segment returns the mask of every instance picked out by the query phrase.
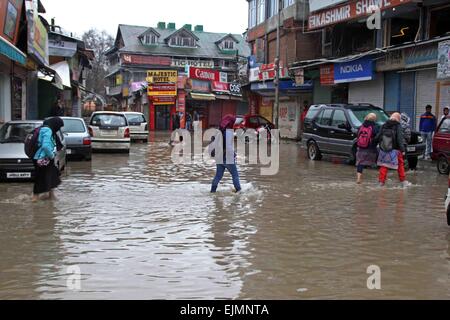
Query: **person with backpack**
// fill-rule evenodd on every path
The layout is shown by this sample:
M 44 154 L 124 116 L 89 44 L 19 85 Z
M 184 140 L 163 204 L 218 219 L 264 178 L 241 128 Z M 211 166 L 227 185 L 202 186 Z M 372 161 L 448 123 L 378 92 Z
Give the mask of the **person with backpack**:
M 222 147 L 222 153 L 223 157 L 218 159 L 216 157 L 217 149 L 213 149 L 212 156 L 216 158 L 216 170 L 216 174 L 213 180 L 211 188 L 211 193 L 216 193 L 219 184 L 223 177 L 225 170 L 228 170 L 232 176 L 233 183 L 236 194 L 242 190 L 240 183 L 240 179 L 236 163 L 236 154 L 234 151 L 234 132 L 233 128 L 236 121 L 236 117 L 232 115 L 226 115 L 222 120 L 219 129 L 221 133 L 222 137 L 222 146 L 213 136 L 214 143 L 212 144 L 215 148 Z
M 410 185 L 406 178 L 404 163 L 404 157 L 406 153 L 406 144 L 401 125 L 401 117 L 400 113 L 394 113 L 386 123 L 382 127 L 379 133 L 375 139 L 376 142 L 379 142 L 379 154 L 377 163 L 380 168 L 379 171 L 379 182 L 380 186 L 384 186 L 387 179 L 389 169 L 397 170 L 399 176 L 399 180 L 404 188 Z
M 369 113 L 366 117 L 364 122 L 360 128 L 358 132 L 357 139 L 357 151 L 356 155 L 357 175 L 357 184 L 362 184 L 362 179 L 363 171 L 365 167 L 370 167 L 376 165 L 377 161 L 378 154 L 377 149 L 377 145 L 375 142 L 375 138 L 378 134 L 379 128 L 376 123 L 378 117 L 373 113 Z
M 41 194 L 48 193 L 48 199 L 54 199 L 54 195 L 53 190 L 59 186 L 61 182 L 59 175 L 59 171 L 55 164 L 54 159 L 56 155 L 56 151 L 63 147 L 56 133 L 64 126 L 63 120 L 59 117 L 55 117 L 44 121 L 43 126 L 39 128 L 36 144 L 36 152 L 33 158 L 33 162 L 35 169 L 35 178 L 32 201 L 35 202 L 39 200 Z

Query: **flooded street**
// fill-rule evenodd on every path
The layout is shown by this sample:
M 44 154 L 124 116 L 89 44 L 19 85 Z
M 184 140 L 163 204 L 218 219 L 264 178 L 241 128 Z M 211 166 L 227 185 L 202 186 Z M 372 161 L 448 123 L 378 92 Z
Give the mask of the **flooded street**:
M 232 194 L 231 177 L 228 173 L 216 196 L 209 193 L 214 167 L 201 165 L 179 166 L 171 162 L 168 135 L 156 134 L 148 144 L 133 145 L 130 155 L 110 154 L 95 154 L 92 162 L 70 162 L 55 202 L 45 201 L 35 204 L 31 203 L 32 184 L 0 184 L 0 299 L 280 299 L 409 298 L 432 299 L 450 298 L 450 230 L 445 221 L 443 200 L 447 190 L 447 176 L 440 176 L 432 167 L 407 176 L 414 186 L 401 190 L 393 172 L 386 188 L 378 188 L 376 171 L 368 170 L 362 186 L 355 185 L 355 167 L 329 161 L 313 162 L 306 159 L 304 152 L 295 142 L 281 142 L 280 171 L 277 176 L 262 176 L 256 166 L 240 166 L 243 194 Z M 367 268 L 372 265 L 380 266 L 382 290 L 367 290 Z M 66 283 L 72 266 L 79 266 L 82 276 L 80 291 L 69 290 Z

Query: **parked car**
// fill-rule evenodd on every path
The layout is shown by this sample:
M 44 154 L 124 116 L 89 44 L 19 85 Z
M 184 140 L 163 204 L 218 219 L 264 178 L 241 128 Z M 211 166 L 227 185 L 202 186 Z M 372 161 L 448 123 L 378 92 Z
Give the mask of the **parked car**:
M 148 124 L 144 114 L 137 112 L 124 112 L 125 115 L 128 121 L 132 141 L 141 141 L 148 142 L 148 137 L 149 133 L 148 128 Z
M 445 201 L 445 208 L 447 220 L 447 224 L 450 226 L 450 176 L 449 174 L 448 183 L 448 190 L 447 195 Z
M 264 129 L 268 130 L 268 139 L 272 138 L 270 137 L 271 130 L 275 129 L 275 125 L 265 118 L 259 115 L 236 115 L 236 121 L 234 126 L 234 130 L 242 129 L 243 135 L 249 129 L 254 129 L 257 133 L 257 139 L 259 139 L 258 135 L 260 130 Z M 246 141 L 250 142 L 248 136 Z
M 24 143 L 26 136 L 32 132 L 36 128 L 41 127 L 44 121 L 33 121 L 13 121 L 5 123 L 0 130 L 0 180 L 29 180 L 34 178 L 35 172 L 32 160 L 27 157 L 24 150 Z M 64 146 L 57 154 L 55 158 L 55 164 L 61 172 L 64 170 L 66 165 L 66 149 L 64 136 L 59 130 L 58 136 Z
M 130 130 L 127 118 L 122 112 L 102 111 L 100 112 L 95 112 L 92 114 L 88 128 L 92 143 L 92 151 L 120 151 L 129 153 L 130 149 Z
M 91 137 L 85 122 L 82 118 L 66 117 L 62 117 L 64 123 L 64 127 L 62 128 L 65 138 L 67 147 L 66 152 L 68 158 L 81 158 L 90 161 L 92 157 L 92 148 Z
M 315 105 L 311 106 L 306 116 L 304 123 L 304 127 L 303 140 L 307 148 L 307 154 L 310 160 L 320 160 L 323 154 L 330 154 L 348 157 L 352 165 L 356 160 L 356 148 L 357 133 L 365 118 L 370 113 L 375 113 L 377 116 L 377 123 L 381 126 L 389 119 L 389 115 L 381 108 L 368 104 L 329 104 L 325 105 Z M 412 131 L 411 140 L 407 148 L 407 158 L 409 167 L 414 169 L 417 165 L 418 157 L 424 153 L 425 146 L 419 132 Z
M 441 121 L 437 129 L 433 138 L 433 151 L 431 156 L 433 160 L 437 161 L 437 168 L 439 173 L 448 175 L 450 170 L 449 166 L 450 148 L 450 118 L 446 118 Z

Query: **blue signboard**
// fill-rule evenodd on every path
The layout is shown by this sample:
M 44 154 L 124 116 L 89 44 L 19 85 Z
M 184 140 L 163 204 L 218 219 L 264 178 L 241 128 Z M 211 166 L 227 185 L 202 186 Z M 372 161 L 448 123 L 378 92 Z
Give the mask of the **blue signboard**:
M 373 66 L 373 59 L 366 57 L 362 58 L 348 62 L 340 63 L 336 63 L 334 66 L 335 79 L 335 83 L 344 83 L 362 81 L 372 80 L 374 75 Z
M 313 85 L 312 81 L 308 81 L 304 83 L 306 84 L 300 85 L 296 85 L 295 81 L 289 80 L 281 80 L 280 83 L 280 91 L 284 91 L 299 90 L 299 91 L 306 90 L 312 90 L 313 86 Z M 275 90 L 275 85 L 273 81 L 265 81 L 267 82 L 256 83 L 252 83 L 251 86 L 251 90 L 254 91 L 268 91 Z

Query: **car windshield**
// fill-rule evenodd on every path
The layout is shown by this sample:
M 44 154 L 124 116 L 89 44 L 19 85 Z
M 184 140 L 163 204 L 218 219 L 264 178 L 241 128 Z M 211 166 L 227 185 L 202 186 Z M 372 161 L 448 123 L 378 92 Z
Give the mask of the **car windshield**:
M 64 119 L 64 126 L 62 130 L 63 132 L 72 133 L 84 133 L 86 130 L 82 120 L 74 119 Z
M 18 123 L 10 124 L 6 123 L 0 130 L 0 143 L 17 143 L 24 142 L 26 136 L 30 133 L 36 128 L 40 126 L 40 124 L 34 123 Z
M 442 133 L 450 133 L 450 118 L 449 120 L 448 118 L 444 120 L 441 125 L 439 129 L 439 132 Z
M 137 114 L 127 114 L 126 116 L 128 121 L 130 125 L 139 125 L 146 122 L 146 121 L 143 115 Z
M 377 118 L 377 124 L 381 126 L 382 125 L 387 121 L 389 120 L 389 117 L 385 111 L 381 109 L 374 109 L 368 108 L 366 109 L 350 109 L 349 112 L 350 118 L 355 127 L 360 127 L 364 121 L 364 120 L 369 113 L 373 113 L 376 114 Z
M 236 120 L 235 125 L 240 125 L 244 120 L 245 119 L 241 117 L 237 117 Z
M 122 127 L 127 126 L 127 124 L 125 116 L 113 114 L 96 114 L 98 115 L 94 115 L 92 119 L 91 124 L 95 126 L 105 126 Z

